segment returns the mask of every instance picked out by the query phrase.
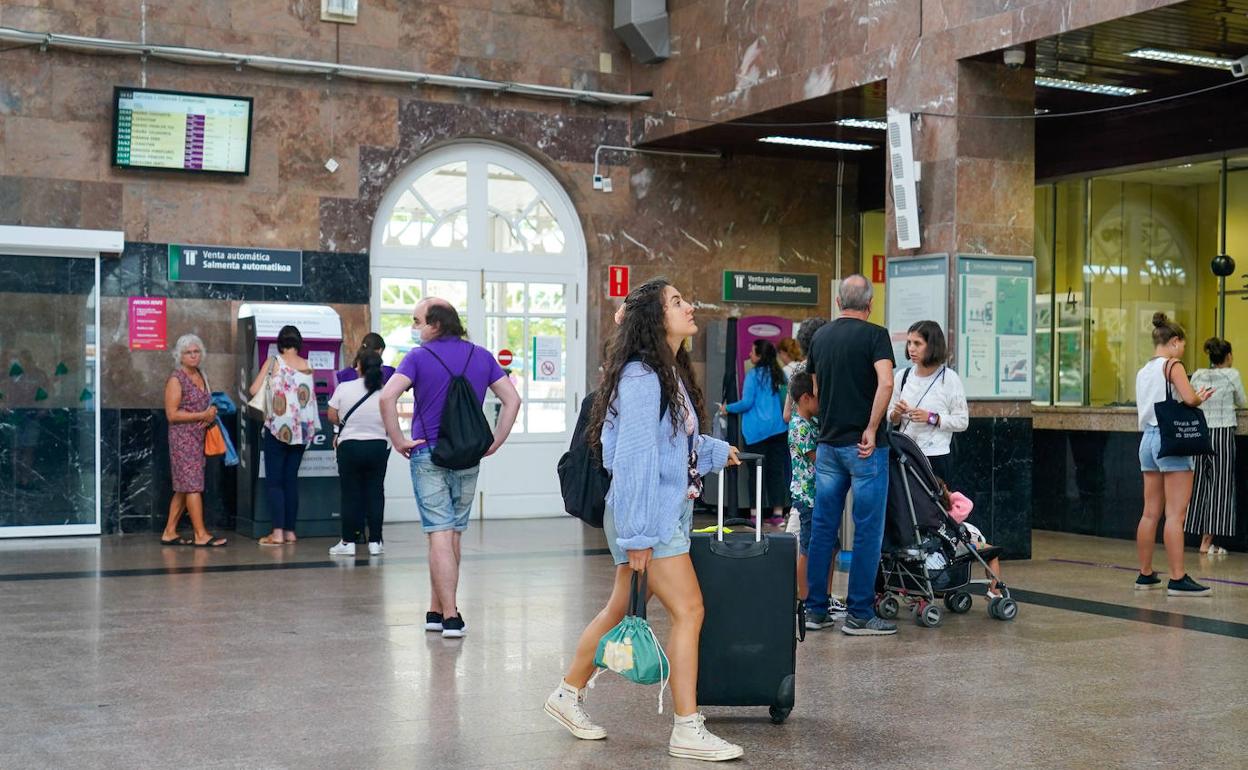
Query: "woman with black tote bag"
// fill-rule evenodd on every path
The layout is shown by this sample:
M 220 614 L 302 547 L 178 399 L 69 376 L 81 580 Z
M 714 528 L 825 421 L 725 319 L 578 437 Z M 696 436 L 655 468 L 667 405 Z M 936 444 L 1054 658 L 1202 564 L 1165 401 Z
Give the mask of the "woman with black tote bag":
M 1167 592 L 1169 596 L 1208 596 L 1212 589 L 1194 581 L 1184 570 L 1184 520 L 1192 491 L 1193 461 L 1191 454 L 1176 455 L 1169 445 L 1173 443 L 1174 416 L 1168 413 L 1183 404 L 1199 414 L 1197 407 L 1212 395 L 1212 388 L 1196 391 L 1192 388 L 1181 360 L 1186 348 L 1185 331 L 1160 311 L 1154 314 L 1152 336 L 1155 346 L 1154 356 L 1137 372 L 1136 395 L 1139 426 L 1143 434 L 1139 450 L 1144 489 L 1143 513 L 1137 531 L 1137 546 L 1140 568 L 1135 584 L 1136 589 L 1143 590 L 1159 587 L 1161 582 L 1152 567 L 1158 523 L 1164 513 L 1165 522 L 1163 538 L 1170 571 Z M 1158 411 L 1166 422 L 1167 432 L 1163 438 Z

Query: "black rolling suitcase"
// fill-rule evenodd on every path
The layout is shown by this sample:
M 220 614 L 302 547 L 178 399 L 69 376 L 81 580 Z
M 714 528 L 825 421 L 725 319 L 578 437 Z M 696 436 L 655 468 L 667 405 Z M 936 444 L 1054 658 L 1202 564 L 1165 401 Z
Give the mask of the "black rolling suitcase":
M 804 619 L 796 588 L 796 536 L 786 533 L 762 533 L 762 496 L 761 455 L 753 459 L 756 465 L 756 519 L 724 519 L 724 477 L 737 471 L 728 469 L 718 474 L 718 526 L 754 525 L 754 532 L 712 533 L 693 533 L 690 554 L 702 590 L 705 613 L 699 648 L 698 701 L 699 705 L 734 706 L 769 706 L 772 721 L 778 724 L 785 720 L 793 707 L 797 641 L 804 636 Z

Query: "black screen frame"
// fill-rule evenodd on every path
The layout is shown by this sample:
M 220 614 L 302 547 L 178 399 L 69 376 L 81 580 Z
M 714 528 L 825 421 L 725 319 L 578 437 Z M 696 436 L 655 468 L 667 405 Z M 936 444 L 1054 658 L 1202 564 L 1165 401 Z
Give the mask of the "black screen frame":
M 110 162 L 113 168 L 149 171 L 157 171 L 198 175 L 203 174 L 216 174 L 232 176 L 249 176 L 253 144 L 252 133 L 254 122 L 254 98 L 249 96 L 219 94 L 127 86 L 114 86 L 112 126 L 112 139 L 110 149 Z M 246 157 L 243 171 L 236 171 L 212 169 L 194 169 L 119 163 L 117 158 L 119 127 L 119 108 L 120 96 L 123 91 L 129 92 L 150 93 L 240 101 L 245 101 L 248 106 L 248 116 L 246 136 Z

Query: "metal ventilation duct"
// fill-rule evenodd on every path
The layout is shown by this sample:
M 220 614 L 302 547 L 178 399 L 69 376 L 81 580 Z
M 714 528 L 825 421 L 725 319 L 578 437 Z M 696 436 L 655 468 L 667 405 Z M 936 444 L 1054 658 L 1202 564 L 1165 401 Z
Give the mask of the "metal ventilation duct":
M 669 19 L 665 0 L 615 0 L 614 13 L 614 29 L 637 59 L 643 63 L 656 63 L 670 58 L 671 50 Z

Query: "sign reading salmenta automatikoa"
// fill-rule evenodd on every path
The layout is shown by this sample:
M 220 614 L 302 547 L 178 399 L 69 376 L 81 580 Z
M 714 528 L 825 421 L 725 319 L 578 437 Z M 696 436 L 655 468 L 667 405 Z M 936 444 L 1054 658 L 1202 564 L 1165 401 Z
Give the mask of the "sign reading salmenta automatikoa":
M 723 300 L 727 302 L 767 304 L 779 304 L 813 306 L 818 304 L 819 280 L 817 275 L 742 271 L 729 271 L 724 271 Z
M 169 244 L 168 249 L 168 279 L 177 282 L 219 283 L 279 286 L 302 286 L 302 251 L 257 248 Z

